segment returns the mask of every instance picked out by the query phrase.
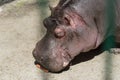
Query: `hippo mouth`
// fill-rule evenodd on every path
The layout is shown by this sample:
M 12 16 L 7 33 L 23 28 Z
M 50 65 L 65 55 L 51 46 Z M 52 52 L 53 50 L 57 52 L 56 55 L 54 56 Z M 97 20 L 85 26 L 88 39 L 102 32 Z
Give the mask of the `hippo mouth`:
M 59 73 L 63 71 L 67 71 L 70 67 L 71 63 L 72 65 L 71 61 L 68 65 L 67 63 L 67 66 L 60 71 L 56 72 L 53 72 L 49 70 L 40 64 L 39 62 L 35 61 L 34 63 L 38 69 L 40 69 L 44 72 L 49 73 L 50 72 L 55 73 Z
M 48 70 L 44 67 L 42 65 L 41 66 L 39 62 L 35 61 L 34 63 L 36 66 L 38 68 L 44 71 L 45 72 L 49 72 L 49 70 Z
M 67 53 L 69 52 L 65 49 L 64 50 L 60 52 L 62 53 L 58 56 L 61 58 L 58 59 L 58 57 L 54 60 L 53 58 L 51 63 L 51 61 L 49 62 L 50 61 L 43 62 L 40 61 L 36 59 L 34 63 L 35 64 L 37 68 L 41 69 L 43 71 L 49 73 L 47 72 L 57 73 L 68 70 L 70 66 L 72 58 L 70 54 L 71 53 Z M 52 62 L 52 67 L 49 67 L 49 64 L 50 66 Z M 46 64 L 48 62 L 47 66 L 48 65 L 47 67 Z M 35 57 L 35 56 L 34 55 L 34 57 Z M 60 56 L 61 56 L 62 57 L 60 57 Z M 59 63 L 59 61 L 60 61 L 60 62 Z M 55 66 L 56 65 L 58 66 Z M 56 68 L 57 68 L 57 69 L 56 70 Z M 55 70 L 55 71 L 54 72 L 54 70 Z

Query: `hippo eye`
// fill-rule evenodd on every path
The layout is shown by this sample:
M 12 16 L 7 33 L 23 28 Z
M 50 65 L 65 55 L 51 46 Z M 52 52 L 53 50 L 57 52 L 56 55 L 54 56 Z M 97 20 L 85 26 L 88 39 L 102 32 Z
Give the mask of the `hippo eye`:
M 64 20 L 64 24 L 69 25 L 70 25 L 70 22 L 68 18 L 66 17 L 64 17 L 63 22 Z
M 65 36 L 65 31 L 64 30 L 60 28 L 56 28 L 54 32 L 56 38 L 61 38 Z

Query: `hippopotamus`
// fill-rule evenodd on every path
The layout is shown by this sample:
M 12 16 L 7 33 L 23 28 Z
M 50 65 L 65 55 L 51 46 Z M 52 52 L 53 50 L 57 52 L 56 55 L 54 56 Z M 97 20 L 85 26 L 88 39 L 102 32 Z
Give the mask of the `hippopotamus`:
M 82 52 L 87 52 L 91 50 L 96 49 L 105 39 L 111 35 L 113 35 L 115 36 L 115 40 L 116 42 L 120 42 L 120 0 L 116 0 L 115 8 L 115 12 L 116 16 L 115 21 L 116 26 L 115 27 L 115 34 L 111 34 L 111 33 L 108 28 L 110 27 L 106 27 L 105 14 L 106 5 L 105 0 L 60 0 L 56 7 L 50 7 L 51 13 L 52 14 L 48 17 L 44 19 L 43 23 L 44 25 L 47 30 L 45 36 L 38 42 L 37 43 L 35 48 L 33 51 L 33 55 L 37 64 L 37 66 L 41 67 L 51 72 L 58 72 L 66 68 L 75 57 L 76 56 Z

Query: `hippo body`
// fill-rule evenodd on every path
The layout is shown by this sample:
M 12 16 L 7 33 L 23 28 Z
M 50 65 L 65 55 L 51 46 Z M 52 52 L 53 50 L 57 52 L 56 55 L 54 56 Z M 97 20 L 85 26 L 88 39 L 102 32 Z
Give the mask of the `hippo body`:
M 51 15 L 43 21 L 43 23 L 47 30 L 46 35 L 37 43 L 35 48 L 33 52 L 33 55 L 39 65 L 43 66 L 43 67 L 52 72 L 57 72 L 63 70 L 70 62 L 76 56 L 82 52 L 86 52 L 96 48 L 108 37 L 112 35 L 114 35 L 116 39 L 116 42 L 120 42 L 120 0 L 117 0 L 116 5 L 115 3 L 116 17 L 116 28 L 115 26 L 116 31 L 115 34 L 111 34 L 111 31 L 107 31 L 109 27 L 106 27 L 105 18 L 105 6 L 106 8 L 105 0 L 60 0 L 60 1 L 56 7 L 55 8 L 51 8 Z

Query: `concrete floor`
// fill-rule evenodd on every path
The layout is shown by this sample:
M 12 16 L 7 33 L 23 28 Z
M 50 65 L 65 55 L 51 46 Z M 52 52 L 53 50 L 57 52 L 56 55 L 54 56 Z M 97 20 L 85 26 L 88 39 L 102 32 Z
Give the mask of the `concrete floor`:
M 35 44 L 43 35 L 41 31 L 44 30 L 41 24 L 43 17 L 40 16 L 41 14 L 40 8 L 35 4 L 29 4 L 31 5 L 26 5 L 22 7 L 16 9 L 16 8 L 12 10 L 9 9 L 6 11 L 5 12 L 6 8 L 2 7 L 0 7 L 0 80 L 120 80 L 120 54 L 116 55 L 112 54 L 110 54 L 106 51 L 98 55 L 93 58 L 92 54 L 84 55 L 81 56 L 83 57 L 79 57 L 77 61 L 80 61 L 77 63 L 74 64 L 76 65 L 71 66 L 69 70 L 61 72 L 62 73 L 45 73 L 42 71 L 36 68 L 34 64 L 34 59 L 32 55 L 32 51 L 35 46 Z M 5 5 L 8 6 L 10 5 Z

